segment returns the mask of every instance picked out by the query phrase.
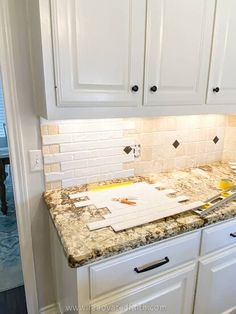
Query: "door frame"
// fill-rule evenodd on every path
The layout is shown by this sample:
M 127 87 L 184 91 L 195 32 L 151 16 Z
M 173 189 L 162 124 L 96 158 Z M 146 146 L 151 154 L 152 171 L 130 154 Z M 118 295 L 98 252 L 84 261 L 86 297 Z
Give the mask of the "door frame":
M 10 24 L 9 5 L 7 0 L 0 0 L 0 56 L 1 70 L 4 94 L 5 110 L 7 123 L 9 152 L 10 156 L 13 181 L 15 206 L 17 221 L 21 255 L 22 267 L 28 313 L 33 314 L 39 312 L 37 292 L 33 251 L 31 227 L 31 220 L 29 198 L 29 192 L 27 186 L 27 181 L 28 181 L 26 173 L 25 157 L 21 124 L 19 112 L 20 109 L 17 92 L 17 84 L 16 80 L 14 59 L 12 43 L 12 35 L 13 31 Z

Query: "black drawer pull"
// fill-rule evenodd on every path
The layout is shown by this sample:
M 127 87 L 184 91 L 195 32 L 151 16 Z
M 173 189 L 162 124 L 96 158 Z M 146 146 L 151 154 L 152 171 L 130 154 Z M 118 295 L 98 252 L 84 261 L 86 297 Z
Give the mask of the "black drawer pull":
M 140 273 L 148 271 L 159 267 L 168 263 L 170 258 L 166 257 L 161 260 L 148 264 L 147 264 L 143 266 L 134 268 L 134 271 L 138 273 Z
M 236 232 L 234 233 L 230 233 L 230 236 L 236 238 Z
M 213 87 L 213 92 L 218 93 L 220 90 L 220 88 L 218 87 L 214 88 Z

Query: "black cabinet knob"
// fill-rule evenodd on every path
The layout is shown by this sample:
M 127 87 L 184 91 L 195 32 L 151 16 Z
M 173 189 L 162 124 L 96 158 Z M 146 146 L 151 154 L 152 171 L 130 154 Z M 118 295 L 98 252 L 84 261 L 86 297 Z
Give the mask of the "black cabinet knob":
M 137 85 L 134 85 L 132 88 L 133 93 L 134 92 L 138 92 L 139 88 Z
M 157 90 L 157 85 L 156 87 L 155 85 L 151 87 L 150 90 L 152 92 L 156 92 Z
M 220 90 L 220 88 L 218 87 L 214 88 L 213 87 L 213 92 L 218 93 Z

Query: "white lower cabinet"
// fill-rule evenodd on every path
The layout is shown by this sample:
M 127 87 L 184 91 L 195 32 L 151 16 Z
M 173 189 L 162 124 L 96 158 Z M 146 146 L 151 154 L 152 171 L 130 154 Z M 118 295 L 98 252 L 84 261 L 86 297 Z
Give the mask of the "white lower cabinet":
M 197 263 L 190 263 L 189 265 L 160 277 L 139 285 L 138 287 L 129 289 L 120 294 L 97 303 L 93 304 L 92 309 L 92 313 L 101 314 L 105 312 L 108 313 L 132 313 L 134 312 L 138 314 L 145 313 L 151 313 L 164 312 L 170 314 L 191 314 L 193 307 L 196 275 Z
M 225 250 L 222 252 L 210 257 L 205 258 L 200 261 L 198 281 L 196 299 L 195 306 L 195 310 L 194 314 L 230 314 L 236 313 L 236 286 L 235 282 L 236 276 L 236 247 Z
M 60 310 L 60 313 L 67 313 L 69 308 L 73 307 L 73 313 L 86 314 L 94 314 L 109 313 L 113 314 L 132 313 L 140 314 L 147 313 L 190 314 L 236 314 L 236 230 L 235 219 L 227 222 L 222 223 L 154 244 L 113 257 L 74 269 L 69 268 L 56 233 L 52 225 L 51 231 L 55 277 L 55 290 Z

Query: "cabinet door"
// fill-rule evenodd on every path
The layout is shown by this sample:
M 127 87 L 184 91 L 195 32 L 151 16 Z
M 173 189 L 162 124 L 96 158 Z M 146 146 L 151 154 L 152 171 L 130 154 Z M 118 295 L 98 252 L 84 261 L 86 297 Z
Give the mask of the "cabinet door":
M 218 0 L 217 3 L 216 18 L 214 35 L 211 67 L 207 102 L 210 104 L 236 104 L 236 30 L 236 0 Z
M 163 312 L 169 314 L 191 314 L 193 310 L 193 305 L 196 276 L 196 264 L 192 262 L 192 264 L 177 271 L 148 282 L 133 289 L 128 289 L 124 292 L 112 297 L 106 299 L 99 303 L 94 304 L 92 307 L 93 308 L 92 313 L 101 314 L 105 312 L 110 313 L 134 313 L 138 314 Z
M 145 90 L 145 105 L 191 105 L 204 104 L 206 95 L 212 34 L 215 3 L 215 0 L 148 0 L 147 17 L 147 34 L 146 57 Z
M 142 104 L 143 88 L 144 47 L 145 31 L 145 0 L 51 0 L 53 39 L 54 61 L 56 87 L 57 105 L 62 107 L 71 106 L 104 106 L 137 106 Z M 133 86 L 137 87 L 132 91 Z
M 236 248 L 233 248 L 222 253 L 206 259 L 200 263 L 199 274 L 196 298 L 195 309 L 195 314 L 214 314 L 233 313 L 233 310 L 236 310 L 236 287 L 235 283 L 236 273 Z

